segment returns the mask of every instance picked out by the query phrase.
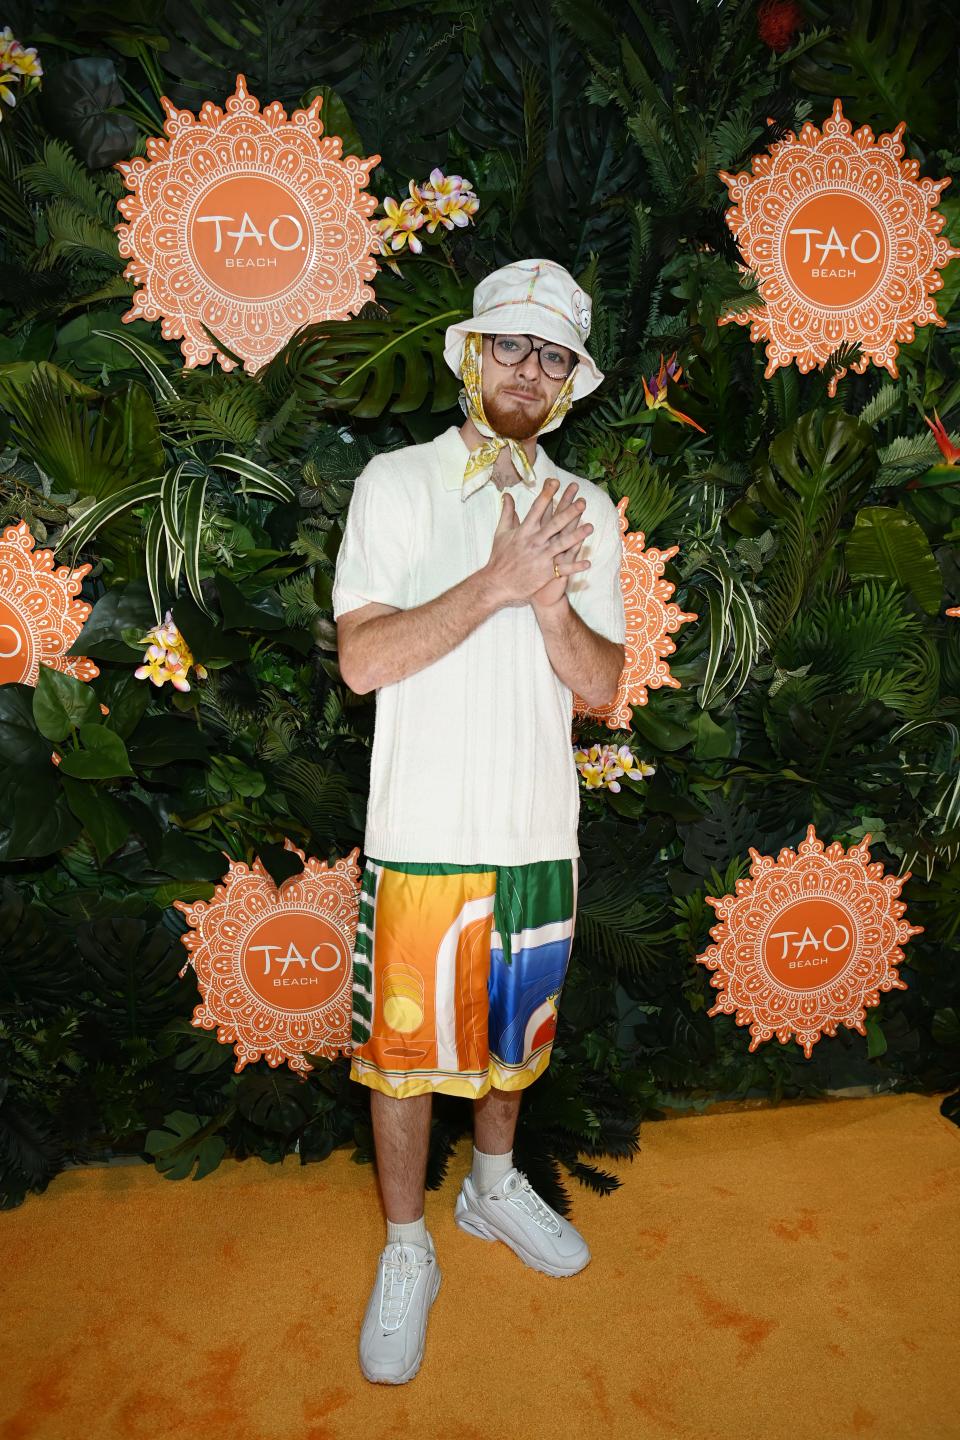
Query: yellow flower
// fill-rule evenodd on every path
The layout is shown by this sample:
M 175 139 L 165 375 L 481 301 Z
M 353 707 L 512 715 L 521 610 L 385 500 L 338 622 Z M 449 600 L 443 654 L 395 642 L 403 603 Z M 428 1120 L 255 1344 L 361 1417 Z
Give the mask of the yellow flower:
M 438 167 L 431 171 L 428 182 L 418 191 L 425 203 L 429 219 L 427 227 L 429 233 L 433 233 L 439 223 L 448 229 L 466 227 L 479 208 L 479 200 L 472 190 L 471 182 L 458 175 L 445 176 Z
M 406 242 L 411 252 L 421 253 L 422 245 L 413 233 L 423 225 L 424 216 L 418 211 L 419 202 L 413 198 L 405 200 L 400 205 L 389 195 L 382 203 L 387 218 L 373 222 L 375 229 L 384 241 L 389 241 L 390 249 L 395 252 L 401 250 Z
M 16 106 L 16 97 L 15 86 L 17 85 L 19 76 L 8 74 L 0 74 L 0 100 L 11 107 Z
M 617 747 L 595 744 L 587 751 L 581 748 L 574 751 L 574 760 L 588 790 L 603 787 L 617 793 L 621 790 L 619 778 L 624 775 L 633 780 L 640 780 L 655 772 L 655 768 L 634 756 L 627 745 Z
M 148 646 L 143 663 L 134 671 L 136 678 L 148 678 L 158 687 L 169 681 L 178 691 L 189 691 L 191 687 L 187 675 L 192 666 L 195 670 L 198 678 L 207 678 L 208 674 L 206 667 L 195 663 L 190 649 L 172 618 L 172 613 L 168 609 L 162 624 L 156 626 L 138 642 Z
M 44 73 L 37 57 L 36 47 L 24 47 L 13 36 L 9 26 L 0 33 L 0 68 L 16 70 L 20 74 L 37 78 Z

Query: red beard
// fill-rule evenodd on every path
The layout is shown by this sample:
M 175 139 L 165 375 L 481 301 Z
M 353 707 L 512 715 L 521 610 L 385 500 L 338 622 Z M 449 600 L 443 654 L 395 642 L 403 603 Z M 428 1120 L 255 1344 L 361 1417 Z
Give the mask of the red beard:
M 534 398 L 530 403 L 503 392 L 507 385 L 497 391 L 493 398 L 484 400 L 484 409 L 491 428 L 502 438 L 520 441 L 529 439 L 538 434 L 549 410 L 549 403 Z

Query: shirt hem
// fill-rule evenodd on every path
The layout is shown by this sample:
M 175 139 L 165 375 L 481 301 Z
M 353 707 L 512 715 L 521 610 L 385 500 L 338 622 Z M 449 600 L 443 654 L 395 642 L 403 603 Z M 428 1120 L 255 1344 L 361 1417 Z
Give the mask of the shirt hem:
M 519 839 L 515 836 L 491 835 L 472 837 L 461 832 L 431 832 L 428 837 L 419 832 L 371 830 L 364 837 L 364 854 L 377 860 L 433 863 L 518 865 L 547 860 L 577 859 L 580 855 L 577 834 L 566 831 L 547 836 Z

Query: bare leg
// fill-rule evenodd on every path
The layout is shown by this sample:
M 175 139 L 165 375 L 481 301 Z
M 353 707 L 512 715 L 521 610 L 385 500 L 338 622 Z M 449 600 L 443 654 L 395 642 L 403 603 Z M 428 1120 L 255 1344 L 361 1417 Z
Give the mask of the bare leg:
M 375 1142 L 377 1172 L 387 1219 L 397 1224 L 410 1223 L 424 1214 L 425 1180 L 432 1108 L 432 1092 L 399 1098 L 371 1089 L 371 1113 Z
M 512 1149 L 514 1136 L 523 1092 L 519 1090 L 506 1092 L 492 1087 L 484 1096 L 474 1101 L 474 1141 L 476 1148 L 487 1154 L 504 1154 Z

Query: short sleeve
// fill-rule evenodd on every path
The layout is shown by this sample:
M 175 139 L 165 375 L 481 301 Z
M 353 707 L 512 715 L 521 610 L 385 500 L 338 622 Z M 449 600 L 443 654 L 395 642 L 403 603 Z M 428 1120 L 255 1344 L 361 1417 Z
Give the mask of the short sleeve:
M 602 490 L 597 497 L 598 502 L 584 516 L 595 526 L 580 552 L 580 557 L 591 561 L 589 570 L 574 573 L 568 582 L 567 593 L 571 606 L 590 629 L 613 642 L 623 644 L 626 637 L 626 621 L 621 579 L 623 559 L 623 549 L 619 510 Z
M 336 563 L 332 595 L 333 616 L 335 620 L 343 613 L 373 601 L 407 609 L 410 580 L 411 518 L 402 486 L 385 455 L 376 455 L 370 460 L 355 482 Z

